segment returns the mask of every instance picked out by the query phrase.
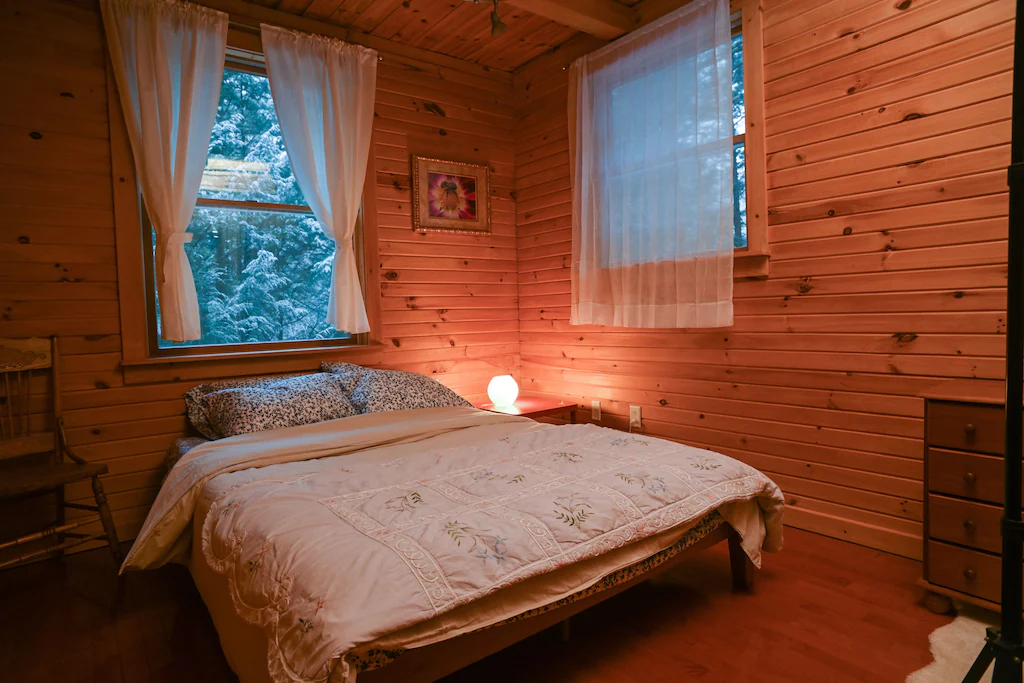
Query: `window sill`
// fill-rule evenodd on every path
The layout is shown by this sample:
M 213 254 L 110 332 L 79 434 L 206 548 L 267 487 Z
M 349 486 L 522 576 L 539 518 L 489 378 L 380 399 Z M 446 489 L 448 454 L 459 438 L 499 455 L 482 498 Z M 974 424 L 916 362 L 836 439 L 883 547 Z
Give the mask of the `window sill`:
M 342 360 L 362 365 L 378 365 L 382 360 L 384 344 L 377 342 L 367 344 L 336 347 L 315 347 L 259 350 L 236 352 L 162 356 L 122 360 L 125 384 L 140 384 L 158 382 L 216 379 L 265 374 L 312 371 L 317 370 L 322 360 Z
M 767 279 L 769 275 L 769 264 L 770 258 L 768 253 L 755 253 L 743 251 L 735 254 L 734 263 L 734 280 L 738 280 Z

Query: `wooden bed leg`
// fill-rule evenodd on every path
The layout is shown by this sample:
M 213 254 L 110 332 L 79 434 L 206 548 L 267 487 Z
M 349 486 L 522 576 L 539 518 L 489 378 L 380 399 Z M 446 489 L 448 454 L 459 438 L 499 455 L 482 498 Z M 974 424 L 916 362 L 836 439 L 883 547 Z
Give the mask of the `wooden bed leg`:
M 562 643 L 568 643 L 570 639 L 571 635 L 570 619 L 567 618 L 560 622 L 560 639 Z
M 754 573 L 755 568 L 741 546 L 740 536 L 734 531 L 730 530 L 728 538 L 728 544 L 733 587 L 735 591 L 749 591 L 753 589 Z

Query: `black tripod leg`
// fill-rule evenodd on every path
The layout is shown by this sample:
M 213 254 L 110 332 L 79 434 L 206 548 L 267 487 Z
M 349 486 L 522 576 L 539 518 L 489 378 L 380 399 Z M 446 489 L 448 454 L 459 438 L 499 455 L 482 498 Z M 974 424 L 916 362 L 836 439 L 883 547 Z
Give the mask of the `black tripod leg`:
M 1007 652 L 1003 656 L 997 657 L 994 668 L 993 677 L 993 683 L 1019 683 L 1022 679 L 1022 667 L 1020 659 L 1012 656 Z
M 963 683 L 979 683 L 982 677 L 988 669 L 995 657 L 996 651 L 995 646 L 987 642 L 979 654 L 971 668 L 963 679 Z

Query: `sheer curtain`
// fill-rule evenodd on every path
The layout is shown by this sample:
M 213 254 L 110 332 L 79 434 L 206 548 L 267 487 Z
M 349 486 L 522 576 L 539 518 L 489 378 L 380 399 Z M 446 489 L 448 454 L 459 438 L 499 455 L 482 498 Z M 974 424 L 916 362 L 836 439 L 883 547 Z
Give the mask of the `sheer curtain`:
M 101 0 L 102 16 L 134 160 L 147 212 L 156 232 L 156 266 L 162 337 L 177 342 L 199 339 L 201 334 L 198 302 L 191 267 L 183 246 L 193 237 L 187 232 L 198 194 L 218 104 L 224 65 L 228 19 L 227 14 L 178 0 Z
M 353 241 L 368 161 L 373 123 L 377 53 L 369 49 L 324 37 L 262 25 L 261 32 L 270 85 L 286 149 L 299 187 L 326 234 L 335 240 L 336 246 L 327 320 L 339 330 L 355 333 L 368 332 L 369 327 L 360 285 Z
M 694 0 L 681 9 L 577 61 L 571 68 L 569 102 L 570 152 L 573 186 L 573 242 L 571 323 L 650 328 L 716 327 L 732 325 L 733 235 L 731 73 L 729 0 Z

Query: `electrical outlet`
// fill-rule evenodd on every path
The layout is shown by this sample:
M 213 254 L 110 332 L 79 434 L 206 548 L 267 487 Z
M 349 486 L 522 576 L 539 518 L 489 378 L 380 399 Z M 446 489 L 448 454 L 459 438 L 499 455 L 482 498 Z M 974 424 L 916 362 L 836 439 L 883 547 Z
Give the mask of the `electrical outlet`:
M 630 406 L 630 414 L 629 425 L 631 429 L 641 429 L 642 425 L 641 406 Z
M 600 400 L 593 400 L 591 406 L 591 417 L 593 421 L 600 422 L 602 418 L 601 405 Z

